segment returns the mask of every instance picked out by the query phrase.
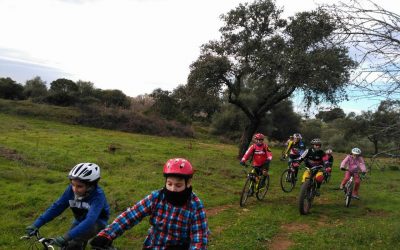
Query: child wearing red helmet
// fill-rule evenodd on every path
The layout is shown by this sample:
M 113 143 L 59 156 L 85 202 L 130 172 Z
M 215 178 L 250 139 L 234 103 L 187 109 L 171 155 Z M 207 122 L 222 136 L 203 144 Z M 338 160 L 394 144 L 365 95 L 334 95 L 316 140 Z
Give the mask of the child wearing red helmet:
M 193 167 L 188 160 L 181 158 L 174 158 L 167 161 L 163 169 L 163 173 L 165 177 L 165 186 L 161 189 L 153 192 L 118 216 L 113 223 L 109 225 L 96 236 L 91 242 L 92 247 L 102 249 L 111 246 L 112 241 L 124 232 L 140 222 L 145 216 L 150 216 L 150 221 L 151 226 L 147 237 L 144 242 L 143 249 L 207 249 L 209 231 L 206 215 L 203 204 L 199 198 L 192 191 L 192 185 Z
M 272 159 L 272 153 L 268 146 L 264 141 L 265 136 L 260 133 L 258 133 L 253 136 L 256 142 L 256 143 L 250 146 L 246 152 L 243 156 L 240 162 L 240 164 L 244 166 L 246 161 L 250 159 L 251 158 L 253 168 L 255 169 L 258 176 L 264 175 L 268 175 L 269 168 L 270 164 L 270 162 Z M 260 184 L 263 185 L 263 183 Z

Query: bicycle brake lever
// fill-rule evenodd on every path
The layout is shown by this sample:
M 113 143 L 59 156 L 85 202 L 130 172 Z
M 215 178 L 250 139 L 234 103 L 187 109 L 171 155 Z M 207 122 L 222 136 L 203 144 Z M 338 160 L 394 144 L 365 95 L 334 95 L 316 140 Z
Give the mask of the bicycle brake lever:
M 55 249 L 53 245 L 52 244 L 54 241 L 54 239 L 50 239 L 42 238 L 38 240 L 40 243 L 45 244 L 48 248 L 53 250 Z

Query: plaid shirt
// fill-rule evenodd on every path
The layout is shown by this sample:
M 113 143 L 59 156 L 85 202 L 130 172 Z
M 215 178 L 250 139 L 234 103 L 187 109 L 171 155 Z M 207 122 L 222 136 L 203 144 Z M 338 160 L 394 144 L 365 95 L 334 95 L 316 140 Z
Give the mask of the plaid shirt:
M 165 249 L 167 245 L 180 245 L 183 243 L 191 244 L 189 249 L 207 249 L 208 238 L 209 230 L 204 207 L 200 199 L 193 192 L 189 202 L 181 207 L 174 206 L 166 201 L 164 193 L 160 190 L 156 190 L 121 214 L 109 225 L 102 231 L 98 234 L 113 240 L 124 232 L 140 222 L 144 217 L 149 216 L 151 225 L 144 243 L 144 248 L 159 249 Z

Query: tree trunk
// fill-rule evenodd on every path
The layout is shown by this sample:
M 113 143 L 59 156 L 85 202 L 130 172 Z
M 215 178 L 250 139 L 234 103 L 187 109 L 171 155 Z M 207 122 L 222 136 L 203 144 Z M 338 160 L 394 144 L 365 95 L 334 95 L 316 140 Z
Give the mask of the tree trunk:
M 238 158 L 241 159 L 245 153 L 249 146 L 252 141 L 252 138 L 254 134 L 258 128 L 260 121 L 260 119 L 252 119 L 254 120 L 250 120 L 250 124 L 247 126 L 246 127 L 242 135 L 239 147 Z
M 373 142 L 374 146 L 374 154 L 377 154 L 378 152 L 378 140 L 374 140 Z

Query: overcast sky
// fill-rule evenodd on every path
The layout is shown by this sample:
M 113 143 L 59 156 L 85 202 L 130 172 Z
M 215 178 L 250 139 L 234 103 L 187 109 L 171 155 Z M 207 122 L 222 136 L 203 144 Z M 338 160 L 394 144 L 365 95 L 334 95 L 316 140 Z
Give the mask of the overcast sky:
M 180 84 L 185 84 L 189 71 L 189 65 L 196 60 L 200 53 L 200 46 L 208 41 L 220 38 L 218 29 L 222 26 L 219 16 L 236 7 L 239 3 L 252 2 L 240 0 L 34 0 L 0 0 L 0 28 L 2 35 L 0 41 L 0 77 L 10 77 L 23 85 L 26 80 L 39 76 L 48 83 L 62 77 L 76 81 L 81 80 L 93 82 L 95 87 L 103 89 L 121 89 L 128 97 L 152 92 L 156 87 L 171 91 Z M 286 17 L 296 12 L 315 9 L 315 3 L 323 3 L 331 0 L 277 0 L 277 6 L 284 8 Z M 389 0 L 380 0 L 379 4 L 397 13 L 400 12 L 399 1 Z M 347 111 L 351 108 L 359 109 L 353 103 L 348 108 L 344 106 Z

